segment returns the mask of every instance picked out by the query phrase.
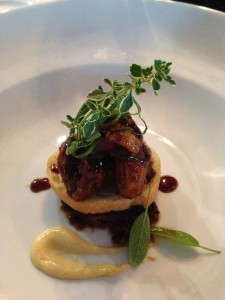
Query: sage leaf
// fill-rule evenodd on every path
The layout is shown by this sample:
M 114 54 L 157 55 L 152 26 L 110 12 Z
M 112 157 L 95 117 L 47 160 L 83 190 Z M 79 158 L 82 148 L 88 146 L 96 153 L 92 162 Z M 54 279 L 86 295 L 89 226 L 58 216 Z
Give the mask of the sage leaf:
M 148 213 L 144 212 L 138 216 L 134 222 L 131 229 L 129 238 L 128 247 L 128 252 L 129 262 L 132 266 L 136 266 L 140 264 L 144 259 L 148 250 L 149 246 L 150 236 L 150 223 Z
M 163 237 L 173 241 L 178 244 L 187 246 L 198 247 L 212 252 L 219 253 L 220 253 L 220 251 L 208 248 L 200 245 L 198 240 L 196 238 L 189 234 L 183 231 L 170 229 L 163 227 L 153 227 L 155 228 L 151 228 L 151 233 L 157 236 Z
M 155 236 L 159 236 L 170 239 L 171 240 L 179 244 L 183 245 L 196 246 L 194 247 L 199 246 L 199 242 L 192 236 L 182 231 L 169 229 L 164 227 L 153 227 L 155 228 L 151 228 L 151 233 L 155 235 Z

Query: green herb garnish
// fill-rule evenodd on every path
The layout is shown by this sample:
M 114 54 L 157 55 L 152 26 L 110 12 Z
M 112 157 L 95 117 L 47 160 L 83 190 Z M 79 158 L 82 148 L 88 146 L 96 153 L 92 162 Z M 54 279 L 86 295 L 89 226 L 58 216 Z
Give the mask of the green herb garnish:
M 101 128 L 106 121 L 115 122 L 124 117 L 131 115 L 138 115 L 144 124 L 145 128 L 142 134 L 146 133 L 147 126 L 141 115 L 141 107 L 132 94 L 133 90 L 138 95 L 147 91 L 143 86 L 143 84 L 150 85 L 156 95 L 160 88 L 160 84 L 163 80 L 174 86 L 175 82 L 170 75 L 169 77 L 171 63 L 160 60 L 155 60 L 152 66 L 144 68 L 136 64 L 131 64 L 129 76 L 132 81 L 123 83 L 117 80 L 104 79 L 104 82 L 110 86 L 110 89 L 106 91 L 100 86 L 88 94 L 86 99 L 75 118 L 67 114 L 67 121 L 62 121 L 62 123 L 69 128 L 69 137 L 68 141 L 67 154 L 71 155 L 78 158 L 83 158 L 92 152 L 96 145 L 97 140 L 101 135 Z M 135 114 L 130 114 L 129 111 L 134 104 L 137 110 Z
M 150 222 L 148 214 L 148 205 L 150 197 L 150 186 L 147 203 L 148 201 L 145 211 L 137 217 L 133 224 L 131 229 L 129 238 L 128 249 L 129 263 L 133 266 L 138 266 L 144 259 L 147 253 L 149 246 L 151 235 L 152 234 L 155 236 L 162 237 L 166 238 L 178 244 L 188 246 L 197 247 L 209 251 L 216 253 L 220 253 L 221 251 L 216 250 L 206 247 L 200 245 L 198 240 L 191 235 L 185 232 L 177 230 L 170 229 L 163 227 L 150 227 Z
M 171 240 L 178 244 L 183 245 L 201 248 L 205 250 L 210 251 L 216 253 L 220 253 L 221 251 L 216 250 L 203 246 L 200 245 L 198 240 L 191 235 L 185 232 L 177 230 L 170 229 L 163 227 L 153 227 L 155 228 L 151 228 L 151 233 L 155 235 L 156 236 L 163 237 Z
M 150 185 L 149 185 L 147 202 L 145 211 L 138 216 L 132 225 L 129 237 L 128 248 L 129 263 L 133 266 L 137 266 L 138 265 L 143 261 L 145 257 L 149 247 L 150 235 L 150 222 L 148 214 L 148 209 L 150 197 L 151 192 Z

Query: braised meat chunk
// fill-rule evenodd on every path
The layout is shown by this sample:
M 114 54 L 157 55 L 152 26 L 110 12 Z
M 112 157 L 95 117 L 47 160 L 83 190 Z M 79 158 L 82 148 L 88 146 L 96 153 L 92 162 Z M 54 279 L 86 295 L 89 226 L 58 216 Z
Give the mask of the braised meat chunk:
M 118 192 L 123 198 L 134 198 L 142 193 L 144 186 L 151 178 L 153 174 L 151 170 L 151 153 L 147 145 L 143 142 L 143 138 L 141 132 L 131 117 L 119 120 L 118 122 L 105 124 L 101 130 L 101 135 L 93 152 L 84 158 L 79 159 L 66 154 L 67 142 L 64 142 L 59 149 L 58 165 L 61 176 L 69 194 L 76 201 L 83 201 L 88 198 L 99 188 L 103 186 L 108 177 L 113 174 L 112 178 L 116 181 Z
M 106 163 L 105 159 L 97 159 L 95 156 L 91 155 L 81 159 L 76 158 L 72 156 L 66 154 L 67 143 L 65 141 L 60 148 L 58 159 L 58 166 L 64 183 L 66 187 L 68 192 L 74 200 L 78 201 L 82 201 L 88 198 L 97 188 L 101 186 L 104 181 L 106 177 L 107 172 Z
M 150 151 L 146 145 L 146 144 L 142 143 L 142 144 L 137 155 L 128 157 L 124 159 L 122 158 L 117 158 L 115 166 L 116 178 L 117 185 L 120 195 L 126 198 L 133 198 L 141 194 L 143 190 L 145 184 L 148 180 L 149 169 L 151 168 Z

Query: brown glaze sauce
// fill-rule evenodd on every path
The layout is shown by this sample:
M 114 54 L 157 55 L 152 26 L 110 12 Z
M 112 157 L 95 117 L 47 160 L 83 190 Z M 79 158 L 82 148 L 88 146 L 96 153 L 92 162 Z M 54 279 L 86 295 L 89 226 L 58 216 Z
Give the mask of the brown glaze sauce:
M 30 185 L 30 188 L 32 192 L 36 193 L 46 190 L 50 189 L 51 187 L 49 183 L 49 182 L 48 178 L 36 178 L 38 179 L 34 179 Z
M 59 174 L 58 166 L 56 164 L 52 164 L 51 167 L 51 172 L 57 174 Z
M 172 192 L 176 189 L 178 185 L 178 181 L 174 177 L 169 175 L 164 175 L 166 176 L 161 176 L 160 180 L 159 189 L 160 191 L 164 193 L 168 193 Z

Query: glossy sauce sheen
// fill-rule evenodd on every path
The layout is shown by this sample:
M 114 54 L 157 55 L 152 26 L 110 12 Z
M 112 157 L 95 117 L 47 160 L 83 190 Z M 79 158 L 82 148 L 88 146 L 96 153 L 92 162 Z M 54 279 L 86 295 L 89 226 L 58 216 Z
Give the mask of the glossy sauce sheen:
M 32 192 L 37 193 L 51 188 L 51 186 L 50 186 L 48 178 L 36 178 L 38 179 L 34 179 L 32 183 L 30 184 L 30 188 Z
M 51 169 L 52 173 L 59 174 L 58 166 L 56 164 L 52 164 L 51 167 Z
M 169 175 L 165 175 L 160 178 L 159 190 L 164 193 L 168 193 L 172 192 L 176 189 L 178 185 L 178 181 L 174 177 Z

